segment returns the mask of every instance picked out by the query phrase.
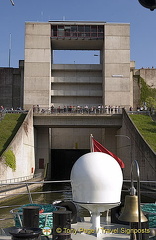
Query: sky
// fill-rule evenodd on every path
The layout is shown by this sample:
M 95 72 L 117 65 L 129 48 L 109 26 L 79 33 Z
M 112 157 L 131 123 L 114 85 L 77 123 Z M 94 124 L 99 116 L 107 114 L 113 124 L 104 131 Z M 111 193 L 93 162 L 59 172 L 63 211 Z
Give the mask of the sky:
M 138 0 L 65 0 L 13 0 L 15 4 L 13 7 L 10 0 L 0 0 L 0 67 L 9 67 L 9 53 L 10 43 L 11 41 L 10 66 L 13 67 L 18 67 L 19 60 L 24 60 L 24 44 L 25 22 L 33 21 L 34 22 L 48 22 L 49 20 L 58 21 L 63 20 L 72 21 L 76 20 L 85 21 L 99 21 L 121 23 L 130 23 L 130 51 L 131 55 L 130 60 L 135 61 L 137 69 L 144 67 L 156 67 L 156 11 L 151 11 L 148 9 L 141 6 Z M 79 52 L 79 53 L 71 52 L 68 51 L 66 58 L 66 63 L 83 63 L 82 60 L 91 61 L 95 64 L 98 58 L 94 56 L 93 52 L 83 53 Z M 54 58 L 56 63 L 61 63 L 61 53 L 56 52 Z

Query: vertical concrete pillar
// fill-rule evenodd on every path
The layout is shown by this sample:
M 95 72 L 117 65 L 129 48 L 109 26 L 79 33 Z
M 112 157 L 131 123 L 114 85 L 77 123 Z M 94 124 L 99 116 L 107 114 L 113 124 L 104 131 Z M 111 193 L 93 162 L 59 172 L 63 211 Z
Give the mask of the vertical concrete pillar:
M 32 107 L 32 105 L 38 105 L 41 107 L 49 107 L 51 102 L 51 64 L 51 23 L 40 23 L 26 22 L 25 39 L 25 53 L 24 76 L 24 109 L 28 109 Z
M 103 64 L 104 68 L 104 84 L 103 95 L 105 95 L 105 104 L 113 106 L 115 102 L 115 104 L 119 106 L 129 108 L 131 103 L 130 98 L 131 87 L 130 89 L 130 70 L 129 72 L 130 66 L 130 29 L 129 24 L 113 24 L 105 23 L 104 48 L 104 60 Z
M 36 168 L 36 173 L 40 172 L 43 173 L 44 173 L 47 168 L 47 173 L 49 176 L 49 171 L 48 171 L 50 160 L 51 142 L 51 132 L 49 128 L 47 127 L 43 128 L 36 128 L 35 131 L 35 154 L 36 164 L 35 162 Z

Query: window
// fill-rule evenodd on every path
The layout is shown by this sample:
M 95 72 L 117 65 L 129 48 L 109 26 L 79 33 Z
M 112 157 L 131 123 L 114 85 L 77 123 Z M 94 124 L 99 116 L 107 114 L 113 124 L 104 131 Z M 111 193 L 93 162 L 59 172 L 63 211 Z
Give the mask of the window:
M 64 26 L 58 26 L 58 31 L 57 36 L 60 37 L 64 37 Z
M 69 26 L 65 26 L 64 29 L 65 33 L 65 37 L 70 37 L 70 35 L 71 27 Z
M 86 38 L 89 38 L 90 36 L 90 26 L 86 25 L 88 26 L 85 26 L 85 34 Z
M 95 37 L 96 39 L 97 35 L 97 26 L 91 26 L 91 37 Z
M 104 27 L 102 26 L 98 26 L 98 38 L 101 38 L 102 39 L 104 35 Z
M 52 31 L 52 36 L 57 36 L 57 26 L 53 26 Z
M 77 37 L 78 36 L 77 34 L 78 30 L 77 32 L 77 26 L 71 26 L 71 37 Z
M 77 38 L 84 39 L 103 39 L 104 35 L 104 26 L 102 25 L 52 25 L 52 36 L 50 37 L 55 38 L 63 39 L 66 38 L 74 38 L 79 39 Z

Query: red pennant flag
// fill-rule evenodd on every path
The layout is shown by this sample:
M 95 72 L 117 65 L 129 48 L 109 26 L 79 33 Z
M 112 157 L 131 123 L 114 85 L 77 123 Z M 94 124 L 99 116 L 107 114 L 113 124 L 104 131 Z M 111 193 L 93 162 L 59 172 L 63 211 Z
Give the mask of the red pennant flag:
M 92 146 L 91 144 L 92 148 L 91 151 L 94 152 L 102 152 L 107 154 L 113 157 L 119 164 L 121 168 L 124 168 L 125 166 L 122 160 L 119 158 L 114 154 L 108 150 L 97 141 L 92 137 Z

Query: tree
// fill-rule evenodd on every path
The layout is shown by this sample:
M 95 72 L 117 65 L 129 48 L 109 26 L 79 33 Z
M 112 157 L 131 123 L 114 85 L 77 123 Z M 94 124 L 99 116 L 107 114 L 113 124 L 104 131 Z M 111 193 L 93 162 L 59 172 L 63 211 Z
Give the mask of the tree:
M 152 97 L 147 97 L 146 100 L 146 105 L 149 109 L 154 110 L 152 109 L 156 109 L 156 99 L 155 99 Z

